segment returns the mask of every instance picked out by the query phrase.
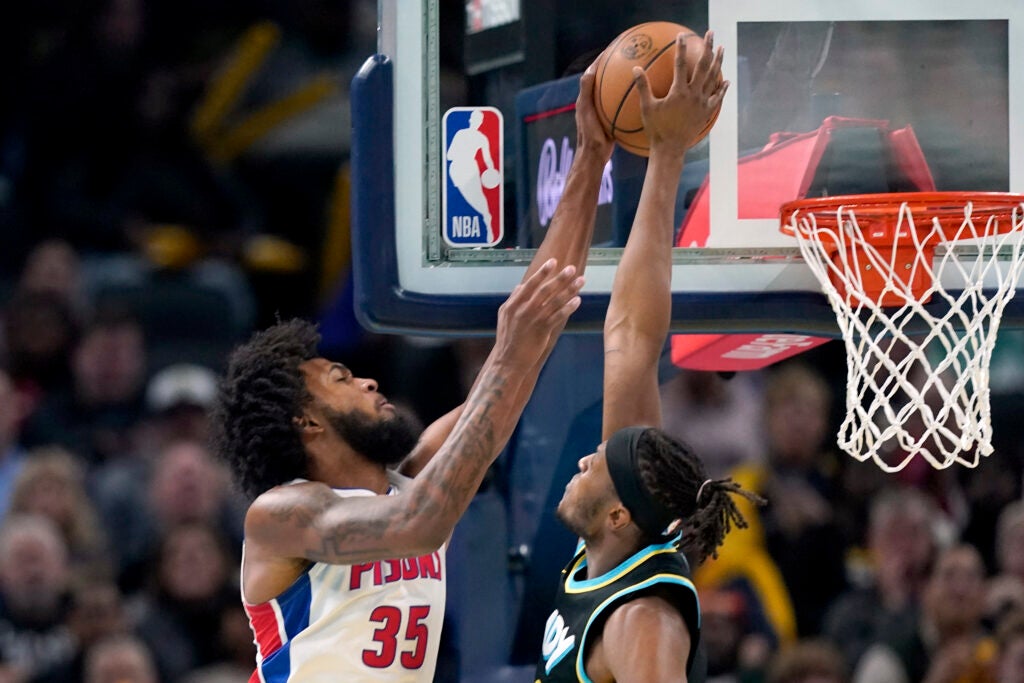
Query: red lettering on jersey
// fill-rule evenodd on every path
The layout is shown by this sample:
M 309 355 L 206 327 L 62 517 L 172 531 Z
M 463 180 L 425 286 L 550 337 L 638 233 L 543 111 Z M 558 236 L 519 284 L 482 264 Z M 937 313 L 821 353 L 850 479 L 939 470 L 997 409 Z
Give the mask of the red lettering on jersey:
M 349 590 L 357 590 L 361 588 L 364 574 L 372 571 L 372 585 L 377 586 L 393 582 L 423 578 L 441 580 L 441 565 L 439 551 L 416 558 L 395 559 L 351 565 L 351 569 Z
M 403 561 L 399 560 L 387 560 L 386 563 L 388 566 L 389 570 L 384 578 L 384 583 L 392 583 L 404 578 L 401 565 Z
M 350 590 L 357 590 L 361 587 L 362 575 L 371 569 L 375 563 L 352 564 L 350 578 Z
M 419 575 L 424 578 L 441 579 L 440 570 L 440 561 L 438 551 L 428 555 L 423 555 L 417 559 L 419 566 Z
M 419 570 L 417 560 L 416 558 L 407 558 L 402 560 L 402 576 L 403 580 L 411 580 L 419 577 Z

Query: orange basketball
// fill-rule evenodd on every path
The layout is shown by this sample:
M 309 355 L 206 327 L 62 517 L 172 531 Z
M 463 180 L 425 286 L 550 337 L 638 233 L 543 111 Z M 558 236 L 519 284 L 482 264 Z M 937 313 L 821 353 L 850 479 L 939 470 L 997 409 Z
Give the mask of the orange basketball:
M 636 25 L 620 34 L 598 58 L 594 96 L 598 115 L 606 131 L 625 149 L 640 156 L 649 156 L 649 146 L 642 122 L 639 95 L 635 87 L 632 72 L 634 66 L 644 67 L 653 96 L 662 97 L 666 95 L 673 81 L 676 37 L 679 33 L 685 34 L 686 57 L 690 74 L 704 50 L 703 37 L 684 26 L 676 23 L 659 21 Z M 693 143 L 697 143 L 707 135 L 717 118 L 719 110 L 715 110 Z

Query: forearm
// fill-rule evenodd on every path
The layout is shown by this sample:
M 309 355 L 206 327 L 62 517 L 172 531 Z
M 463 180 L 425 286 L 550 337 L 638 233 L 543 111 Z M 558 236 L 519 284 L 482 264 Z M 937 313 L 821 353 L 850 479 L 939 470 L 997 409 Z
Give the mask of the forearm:
M 661 426 L 661 408 L 658 390 L 658 363 L 669 327 L 671 314 L 671 252 L 675 196 L 683 157 L 658 154 L 656 148 L 652 152 L 634 223 L 615 277 L 604 329 L 604 392 L 602 423 L 603 438 L 607 438 L 622 426 L 639 425 Z
M 597 204 L 603 171 L 607 161 L 607 157 L 591 148 L 583 146 L 577 150 L 560 200 L 543 241 L 524 276 L 524 280 L 529 277 L 550 258 L 557 258 L 560 264 L 576 266 L 578 275 L 583 273 L 593 235 Z
M 674 209 L 679 179 L 684 161 L 678 156 L 658 154 L 656 147 L 652 153 L 630 235 L 615 276 L 605 327 L 606 343 L 621 334 L 649 339 L 659 350 L 668 332 L 671 312 L 671 299 L 672 243 L 674 232 Z
M 447 539 L 458 520 L 468 507 L 489 468 L 510 438 L 535 383 L 542 361 L 533 368 L 517 367 L 506 363 L 493 351 L 464 405 L 460 416 L 446 441 L 415 480 L 409 491 L 414 506 L 408 512 L 408 519 L 420 527 L 417 532 L 435 547 Z

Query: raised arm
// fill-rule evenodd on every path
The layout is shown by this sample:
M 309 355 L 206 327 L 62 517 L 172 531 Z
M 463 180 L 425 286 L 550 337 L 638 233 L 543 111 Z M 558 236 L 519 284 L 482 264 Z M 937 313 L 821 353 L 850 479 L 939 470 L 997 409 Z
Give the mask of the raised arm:
M 603 440 L 622 427 L 634 425 L 661 426 L 661 414 L 657 372 L 658 362 L 668 333 L 671 316 L 671 287 L 673 220 L 676 193 L 686 150 L 722 99 L 729 83 L 720 80 L 722 50 L 713 51 L 713 37 L 710 31 L 705 37 L 705 49 L 691 76 L 687 77 L 683 36 L 677 37 L 674 82 L 664 98 L 653 98 L 645 73 L 640 68 L 634 68 L 634 76 L 641 102 L 641 111 L 651 150 L 638 208 L 614 281 L 604 329 L 604 373 Z
M 499 312 L 496 343 L 447 440 L 433 460 L 401 495 L 339 498 L 323 484 L 313 483 L 275 488 L 256 499 L 246 517 L 247 551 L 270 554 L 283 561 L 317 561 L 346 564 L 419 555 L 435 550 L 447 539 L 481 482 L 486 471 L 506 443 L 524 407 L 553 338 L 560 333 L 569 315 L 578 307 L 582 280 L 571 265 L 557 271 L 553 260 L 543 265 L 535 275 L 516 287 Z
M 584 271 L 593 235 L 599 191 L 603 171 L 612 153 L 613 143 L 599 122 L 594 103 L 595 65 L 591 64 L 581 77 L 579 94 L 576 103 L 577 145 L 564 189 L 544 239 L 524 276 L 524 280 L 529 277 L 550 258 L 555 258 L 561 263 L 574 265 L 581 275 Z
M 583 274 L 593 236 L 598 197 L 603 172 L 613 149 L 613 143 L 599 122 L 593 100 L 595 70 L 593 64 L 582 76 L 576 106 L 577 145 L 564 190 L 543 241 L 524 275 L 524 282 L 536 273 L 543 263 L 554 257 L 561 264 L 575 266 L 579 274 Z M 461 414 L 464 406 L 459 406 L 434 422 L 426 429 L 419 443 L 399 470 L 407 476 L 416 476 L 433 457 L 445 440 Z M 551 336 L 552 346 L 557 337 Z

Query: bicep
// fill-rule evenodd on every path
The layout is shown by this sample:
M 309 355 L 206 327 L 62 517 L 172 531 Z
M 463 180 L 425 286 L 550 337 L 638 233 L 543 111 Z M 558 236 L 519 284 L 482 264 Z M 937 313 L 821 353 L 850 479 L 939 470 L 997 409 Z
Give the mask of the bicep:
M 274 489 L 260 496 L 252 505 L 246 516 L 245 527 L 246 543 L 258 549 L 261 556 L 340 564 L 347 564 L 419 555 L 436 549 L 417 533 L 414 516 L 401 500 L 402 496 L 373 496 L 339 497 L 324 484 L 308 483 Z
M 680 612 L 664 599 L 654 596 L 639 597 L 619 607 L 609 616 L 602 633 L 602 648 L 606 666 L 616 683 L 685 683 L 687 679 L 686 670 L 691 641 L 689 630 Z

